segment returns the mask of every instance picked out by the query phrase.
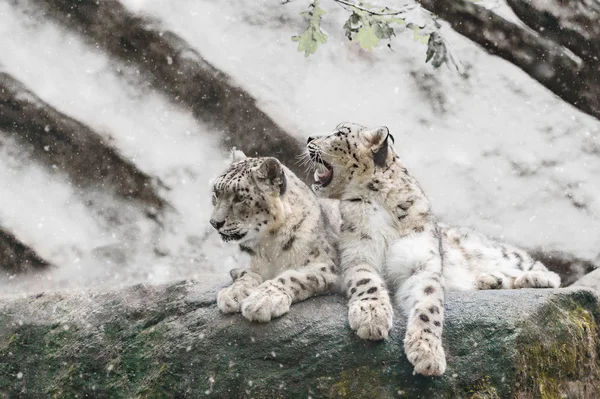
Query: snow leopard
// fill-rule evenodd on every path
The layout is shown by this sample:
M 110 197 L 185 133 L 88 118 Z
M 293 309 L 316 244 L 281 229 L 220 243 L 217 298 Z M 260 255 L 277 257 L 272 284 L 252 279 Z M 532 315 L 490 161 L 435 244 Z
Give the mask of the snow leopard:
M 210 223 L 218 232 L 224 241 L 236 241 L 240 249 L 250 256 L 250 266 L 230 271 L 234 283 L 218 292 L 217 305 L 223 313 L 240 313 L 250 321 L 267 322 L 288 312 L 292 303 L 299 302 L 316 295 L 329 293 L 338 289 L 339 269 L 338 239 L 340 223 L 339 211 L 334 202 L 317 198 L 310 188 L 276 158 L 268 157 L 255 158 L 247 157 L 241 151 L 233 150 L 232 162 L 226 171 L 213 182 L 213 208 Z
M 340 237 L 341 287 L 349 298 L 348 313 L 350 327 L 363 339 L 379 340 L 387 338 L 392 324 L 393 309 L 390 290 L 396 305 L 407 315 L 407 328 L 404 340 L 404 350 L 416 373 L 431 376 L 443 375 L 446 368 L 445 352 L 442 344 L 445 292 L 484 289 L 537 288 L 551 288 L 560 286 L 560 277 L 529 256 L 526 252 L 509 245 L 495 241 L 468 229 L 450 227 L 438 222 L 432 211 L 430 202 L 417 181 L 401 161 L 393 146 L 394 140 L 387 127 L 368 128 L 354 123 L 341 123 L 329 135 L 308 137 L 307 152 L 315 167 L 313 190 L 322 196 L 339 200 L 342 223 Z

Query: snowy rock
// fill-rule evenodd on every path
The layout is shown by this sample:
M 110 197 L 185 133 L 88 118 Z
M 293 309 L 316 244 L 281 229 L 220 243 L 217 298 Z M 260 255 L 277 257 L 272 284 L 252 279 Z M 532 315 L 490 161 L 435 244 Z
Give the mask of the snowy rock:
M 239 315 L 227 316 L 220 313 L 215 304 L 216 291 L 228 281 L 216 275 L 200 275 L 197 281 L 185 281 L 159 286 L 138 285 L 105 293 L 77 291 L 0 299 L 0 396 L 59 397 L 271 397 L 406 397 L 414 398 L 461 397 L 479 398 L 534 397 L 600 397 L 600 374 L 598 367 L 599 332 L 596 321 L 600 315 L 598 300 L 590 291 L 573 289 L 500 291 L 448 294 L 444 340 L 449 365 L 445 375 L 439 378 L 415 377 L 401 347 L 405 321 L 398 315 L 389 340 L 377 343 L 360 340 L 347 326 L 345 300 L 337 296 L 316 298 L 294 305 L 290 313 L 269 324 L 250 323 Z
M 594 260 L 590 260 L 579 258 L 571 254 L 558 251 L 544 251 L 538 248 L 536 249 L 530 250 L 530 254 L 537 260 L 543 263 L 546 267 L 560 275 L 561 279 L 561 287 L 570 286 L 582 278 L 588 273 L 592 272 L 600 267 L 600 257 Z
M 573 287 L 585 287 L 590 288 L 599 292 L 600 292 L 600 269 L 597 269 L 587 274 L 573 284 Z

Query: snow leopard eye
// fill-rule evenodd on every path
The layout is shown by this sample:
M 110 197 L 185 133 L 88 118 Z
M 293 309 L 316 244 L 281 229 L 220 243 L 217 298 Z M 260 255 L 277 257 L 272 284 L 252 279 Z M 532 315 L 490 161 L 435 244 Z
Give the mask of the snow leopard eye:
M 239 194 L 235 194 L 232 200 L 233 203 L 240 203 L 244 201 L 247 198 Z

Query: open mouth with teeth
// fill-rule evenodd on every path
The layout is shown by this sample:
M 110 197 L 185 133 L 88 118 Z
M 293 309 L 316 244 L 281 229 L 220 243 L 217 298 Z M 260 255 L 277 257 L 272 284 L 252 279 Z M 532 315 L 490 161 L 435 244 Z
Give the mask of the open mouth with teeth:
M 231 233 L 223 233 L 221 232 L 219 233 L 221 237 L 225 242 L 242 240 L 241 239 L 246 235 L 246 232 L 242 233 L 237 232 Z
M 317 160 L 317 167 L 314 173 L 314 181 L 313 185 L 318 187 L 323 188 L 329 185 L 333 178 L 333 169 L 331 165 L 321 160 Z

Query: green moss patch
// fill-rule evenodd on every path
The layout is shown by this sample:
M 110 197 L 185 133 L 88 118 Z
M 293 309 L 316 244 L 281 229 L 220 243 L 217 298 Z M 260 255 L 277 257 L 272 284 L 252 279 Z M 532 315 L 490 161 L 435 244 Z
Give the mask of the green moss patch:
M 598 363 L 600 348 L 600 332 L 597 322 L 598 316 L 571 299 L 564 298 L 557 302 L 550 302 L 537 315 L 527 322 L 516 342 L 516 368 L 517 368 L 515 397 L 548 399 L 570 397 L 594 399 L 600 397 L 600 371 Z

